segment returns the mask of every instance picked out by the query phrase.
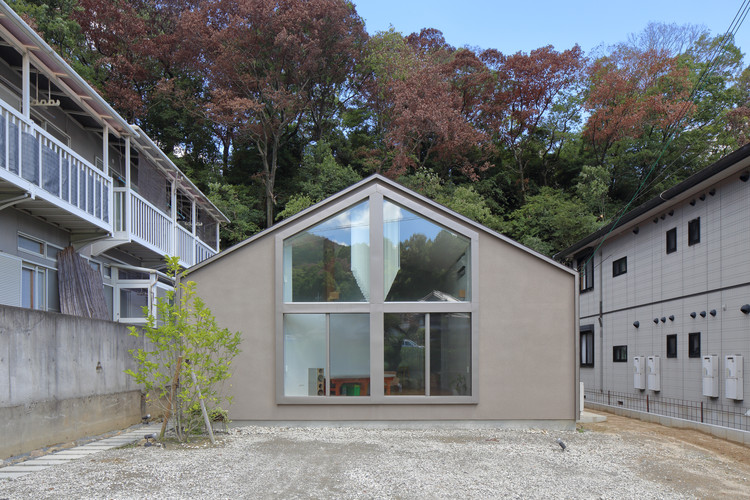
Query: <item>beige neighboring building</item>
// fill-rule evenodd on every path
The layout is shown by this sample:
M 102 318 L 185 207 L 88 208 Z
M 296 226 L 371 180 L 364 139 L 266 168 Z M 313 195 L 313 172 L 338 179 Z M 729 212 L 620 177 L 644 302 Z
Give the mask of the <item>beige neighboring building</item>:
M 577 273 L 380 176 L 375 175 L 190 269 L 190 277 L 222 326 L 242 333 L 241 353 L 235 361 L 229 392 L 235 398 L 229 414 L 233 420 L 276 421 L 463 421 L 570 428 L 578 417 L 577 306 Z

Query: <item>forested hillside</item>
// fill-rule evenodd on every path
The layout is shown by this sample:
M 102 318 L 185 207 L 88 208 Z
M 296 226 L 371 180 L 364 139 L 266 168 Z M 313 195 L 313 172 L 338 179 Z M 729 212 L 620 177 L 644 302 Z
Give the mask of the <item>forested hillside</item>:
M 541 47 L 528 53 L 503 54 L 491 48 L 459 48 L 448 45 L 439 30 L 429 29 L 406 35 L 393 31 L 368 35 L 354 4 L 341 0 L 12 0 L 8 2 L 127 118 L 144 129 L 233 222 L 221 231 L 223 248 L 239 241 L 377 171 L 426 196 L 546 254 L 553 254 L 615 217 L 635 194 L 634 206 L 744 144 L 750 132 L 750 75 L 733 40 L 711 35 L 700 27 L 653 24 L 618 44 L 587 55 L 578 47 Z

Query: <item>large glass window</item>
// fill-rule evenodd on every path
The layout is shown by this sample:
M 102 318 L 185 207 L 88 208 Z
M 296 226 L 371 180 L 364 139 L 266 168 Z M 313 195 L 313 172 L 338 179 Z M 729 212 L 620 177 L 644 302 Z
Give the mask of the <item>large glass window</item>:
M 284 349 L 276 354 L 280 368 L 277 393 L 281 403 L 414 403 L 441 402 L 443 398 L 461 396 L 461 402 L 473 402 L 472 328 L 471 253 L 477 234 L 468 228 L 465 232 L 437 214 L 431 219 L 421 214 L 418 205 L 396 197 L 398 204 L 376 193 L 365 200 L 358 202 L 307 228 L 282 230 L 278 237 L 277 248 L 282 267 L 276 271 L 283 284 L 279 296 L 279 343 Z M 371 359 L 379 359 L 375 366 L 371 366 Z
M 429 314 L 407 313 L 384 314 L 384 371 L 386 395 L 428 395 L 432 396 L 459 395 L 471 395 L 471 322 L 469 313 L 435 313 Z
M 369 208 L 368 202 L 364 202 L 284 241 L 284 302 L 369 302 L 370 275 Z
M 326 364 L 326 314 L 286 314 L 284 318 L 284 395 L 289 396 L 306 396 L 325 395 L 325 381 L 327 377 Z
M 285 314 L 284 319 L 284 396 L 366 396 L 370 394 L 370 349 L 369 314 Z
M 441 301 L 446 302 L 469 301 L 470 269 L 470 240 L 385 199 L 383 207 L 384 223 L 384 280 L 386 301 Z
M 470 313 L 434 313 L 429 315 L 430 319 L 430 336 L 429 348 L 430 370 L 430 395 L 471 395 L 471 328 Z

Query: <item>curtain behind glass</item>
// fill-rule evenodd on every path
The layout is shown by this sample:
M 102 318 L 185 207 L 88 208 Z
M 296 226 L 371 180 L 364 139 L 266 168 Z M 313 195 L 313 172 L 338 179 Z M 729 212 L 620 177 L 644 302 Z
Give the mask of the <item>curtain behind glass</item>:
M 283 257 L 284 285 L 283 295 L 286 302 L 365 302 L 369 300 L 370 277 L 369 272 L 369 203 L 365 201 L 285 240 Z

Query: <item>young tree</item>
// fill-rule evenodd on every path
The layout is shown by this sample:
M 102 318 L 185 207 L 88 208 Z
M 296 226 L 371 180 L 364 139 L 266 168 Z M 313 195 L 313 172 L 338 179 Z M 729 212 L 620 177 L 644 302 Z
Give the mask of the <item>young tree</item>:
M 218 327 L 212 314 L 195 291 L 196 283 L 180 281 L 185 275 L 181 272 L 177 257 L 167 258 L 168 271 L 177 279 L 177 291 L 168 291 L 166 298 L 158 299 L 156 316 L 143 307 L 148 319 L 142 332 L 136 327 L 130 327 L 130 334 L 136 337 L 145 336 L 146 347 L 130 351 L 138 365 L 138 369 L 125 371 L 146 389 L 148 399 L 168 414 L 173 415 L 177 437 L 181 441 L 185 441 L 202 426 L 203 419 L 196 410 L 202 399 L 213 411 L 219 409 L 223 401 L 231 402 L 231 398 L 223 396 L 220 390 L 220 384 L 231 376 L 230 370 L 232 359 L 239 353 L 240 333 Z

